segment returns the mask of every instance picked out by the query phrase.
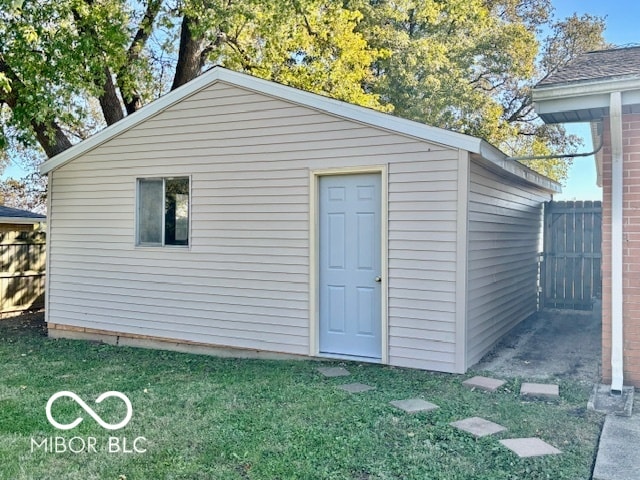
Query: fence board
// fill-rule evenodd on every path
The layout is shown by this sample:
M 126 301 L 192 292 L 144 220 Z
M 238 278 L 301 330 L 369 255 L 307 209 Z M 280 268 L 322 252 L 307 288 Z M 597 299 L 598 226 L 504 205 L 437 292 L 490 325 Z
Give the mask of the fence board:
M 541 303 L 543 307 L 565 309 L 588 310 L 592 308 L 593 298 L 601 297 L 601 238 L 602 206 L 600 201 L 570 202 L 549 202 L 545 203 L 544 240 L 544 253 L 541 268 Z
M 26 231 L 22 232 L 10 232 L 0 233 L 0 314 L 44 307 L 45 277 L 45 264 L 46 244 L 45 233 L 40 231 Z

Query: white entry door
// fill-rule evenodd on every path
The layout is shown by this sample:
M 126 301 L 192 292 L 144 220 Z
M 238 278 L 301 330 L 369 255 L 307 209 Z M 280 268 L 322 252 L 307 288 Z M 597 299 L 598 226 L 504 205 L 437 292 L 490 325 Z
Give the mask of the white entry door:
M 376 173 L 364 174 L 321 176 L 319 182 L 319 353 L 380 359 L 381 351 L 381 175 Z

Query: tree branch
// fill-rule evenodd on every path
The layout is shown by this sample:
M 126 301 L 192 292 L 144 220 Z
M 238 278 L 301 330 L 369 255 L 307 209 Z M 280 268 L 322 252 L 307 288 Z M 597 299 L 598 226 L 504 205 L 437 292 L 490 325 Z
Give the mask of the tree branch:
M 127 75 L 131 75 L 131 69 L 134 63 L 140 58 L 140 54 L 151 35 L 153 24 L 160 11 L 162 4 L 162 0 L 149 0 L 145 14 L 140 21 L 139 25 L 127 52 L 127 62 L 118 71 L 116 75 L 117 83 L 124 100 L 125 107 L 127 114 L 131 114 L 142 107 L 142 100 L 139 93 L 135 87 L 129 87 L 125 79 Z
M 32 119 L 30 123 L 37 140 L 44 150 L 47 156 L 50 158 L 70 148 L 72 144 L 59 125 L 53 120 L 42 122 Z M 0 101 L 6 104 L 10 109 L 15 110 L 20 104 L 20 94 L 27 92 L 27 88 L 22 81 L 8 64 L 0 57 L 0 72 L 5 74 L 11 83 L 11 91 L 0 96 Z
M 96 86 L 100 88 L 102 93 L 99 95 L 98 99 L 107 125 L 111 125 L 124 118 L 122 106 L 114 84 L 111 72 L 106 61 L 102 58 L 104 62 L 103 72 L 104 78 L 101 85 L 96 79 Z M 94 28 L 85 25 L 79 11 L 75 8 L 71 9 L 79 34 L 93 37 L 94 39 L 98 37 Z M 85 0 L 88 6 L 92 6 L 92 0 Z

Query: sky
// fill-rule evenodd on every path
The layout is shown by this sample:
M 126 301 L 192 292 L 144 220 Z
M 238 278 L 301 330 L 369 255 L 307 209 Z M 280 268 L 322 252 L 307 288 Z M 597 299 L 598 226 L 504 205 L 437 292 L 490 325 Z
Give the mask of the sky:
M 640 18 L 640 0 L 552 0 L 557 20 L 565 18 L 575 13 L 581 15 L 587 13 L 598 16 L 605 17 L 607 27 L 604 35 L 607 42 L 618 46 L 633 44 L 640 44 L 639 22 Z M 555 196 L 555 200 L 598 200 L 602 198 L 602 190 L 596 186 L 596 178 L 595 161 L 592 155 L 575 159 L 569 173 L 561 194 Z M 581 152 L 589 152 L 594 150 L 588 124 L 566 124 L 568 131 L 577 135 L 585 140 Z M 18 166 L 10 165 L 2 176 L 6 178 L 12 176 L 21 177 L 25 174 Z
M 564 18 L 571 15 L 575 12 L 580 15 L 585 13 L 605 17 L 607 26 L 604 36 L 606 41 L 617 46 L 632 44 L 640 44 L 639 20 L 640 16 L 640 1 L 636 0 L 552 0 L 557 18 Z M 562 194 L 554 196 L 556 200 L 602 200 L 602 190 L 596 186 L 596 179 L 595 160 L 592 156 L 575 159 L 570 171 Z M 594 150 L 588 124 L 569 124 L 565 126 L 569 132 L 578 135 L 584 139 L 584 145 L 581 151 L 588 152 Z

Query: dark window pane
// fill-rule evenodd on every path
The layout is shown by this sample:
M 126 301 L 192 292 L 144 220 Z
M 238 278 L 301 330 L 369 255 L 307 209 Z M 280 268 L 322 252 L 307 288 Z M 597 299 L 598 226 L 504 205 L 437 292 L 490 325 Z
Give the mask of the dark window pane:
M 189 223 L 189 178 L 172 178 L 165 181 L 165 245 L 188 245 Z
M 163 193 L 163 181 L 160 179 L 141 179 L 139 182 L 139 201 L 138 224 L 138 243 L 145 244 L 162 244 L 162 238 Z

